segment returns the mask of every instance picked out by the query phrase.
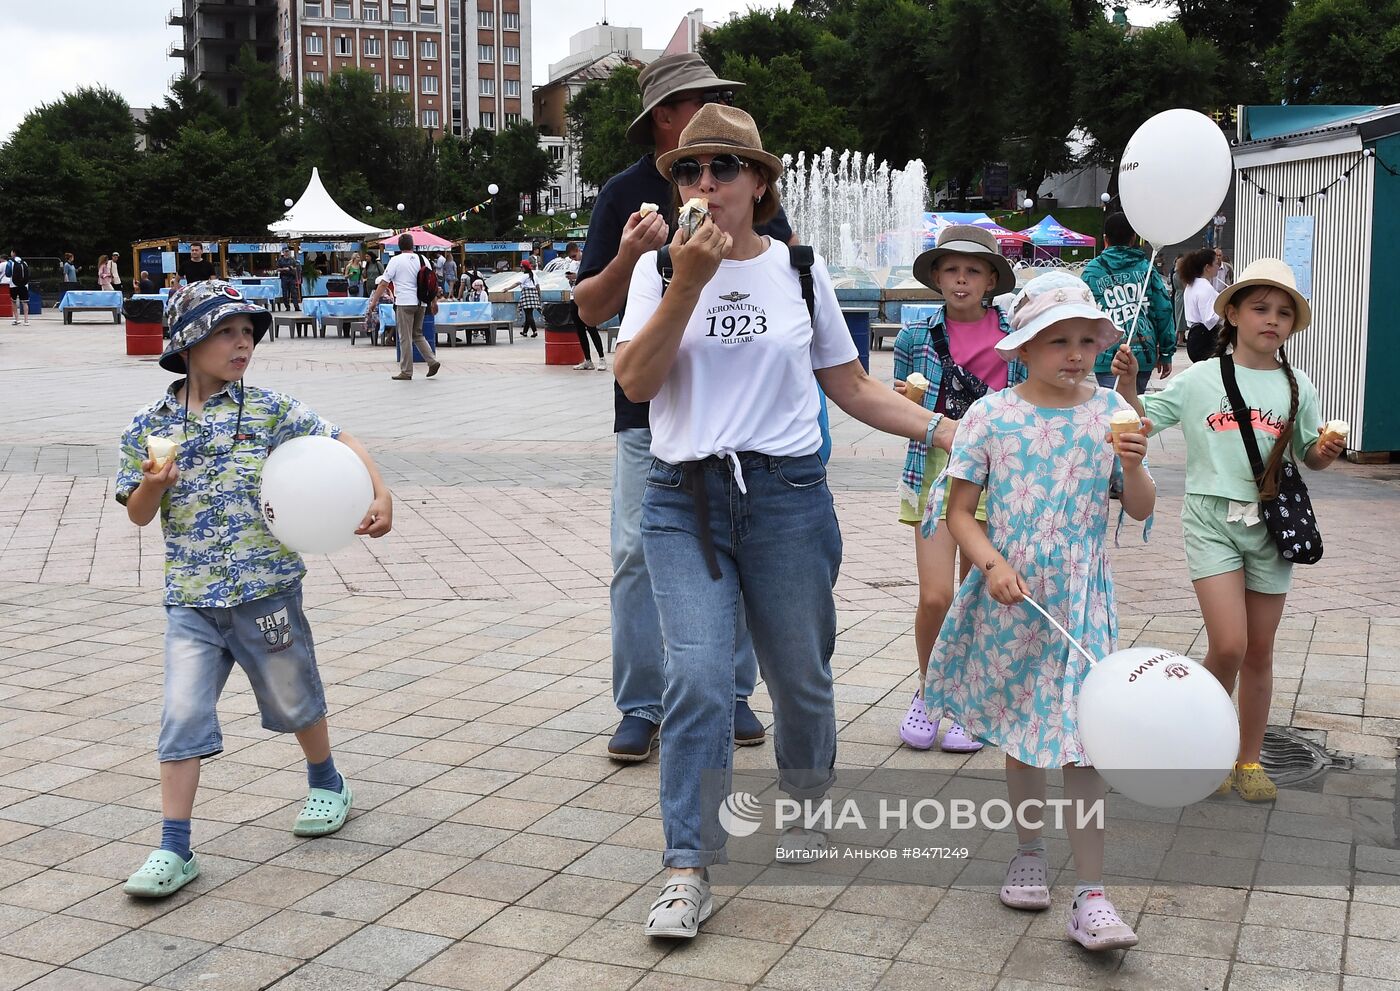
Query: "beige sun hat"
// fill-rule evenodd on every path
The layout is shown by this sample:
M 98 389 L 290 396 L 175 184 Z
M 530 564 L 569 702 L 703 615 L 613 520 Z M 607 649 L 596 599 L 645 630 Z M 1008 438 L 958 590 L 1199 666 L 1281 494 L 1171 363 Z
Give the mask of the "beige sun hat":
M 782 163 L 777 157 L 763 150 L 762 140 L 753 118 L 742 109 L 721 104 L 707 104 L 701 108 L 681 132 L 679 147 L 658 157 L 656 163 L 657 170 L 669 180 L 671 164 L 682 158 L 703 154 L 715 155 L 729 153 L 759 165 L 766 171 L 766 180 L 772 183 L 783 173 Z
M 1000 252 L 995 236 L 989 231 L 975 225 L 957 224 L 947 226 L 939 233 L 935 247 L 919 254 L 913 263 L 912 272 L 915 279 L 934 291 L 938 298 L 942 298 L 933 279 L 933 268 L 938 259 L 948 254 L 959 254 L 980 258 L 991 264 L 997 274 L 997 282 L 990 295 L 994 296 L 1015 291 L 1016 278 L 1009 262 Z
M 642 111 L 627 129 L 626 138 L 631 143 L 647 146 L 654 144 L 650 116 L 654 108 L 680 93 L 728 90 L 734 91 L 744 88 L 744 82 L 719 79 L 698 53 L 690 52 L 661 57 L 644 68 L 637 79 L 642 93 Z
M 1215 313 L 1223 318 L 1225 314 L 1225 308 L 1240 290 L 1253 286 L 1266 286 L 1282 290 L 1292 297 L 1295 307 L 1295 318 L 1292 330 L 1296 332 L 1306 328 L 1311 322 L 1311 305 L 1297 288 L 1295 276 L 1290 266 L 1281 260 L 1272 258 L 1260 258 L 1248 265 L 1239 275 L 1239 279 L 1219 294 L 1214 305 Z

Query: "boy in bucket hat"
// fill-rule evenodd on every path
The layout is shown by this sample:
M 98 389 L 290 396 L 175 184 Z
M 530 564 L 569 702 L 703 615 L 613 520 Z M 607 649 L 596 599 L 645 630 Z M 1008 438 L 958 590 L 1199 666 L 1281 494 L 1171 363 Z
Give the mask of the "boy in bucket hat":
M 170 337 L 158 364 L 167 371 L 185 374 L 159 400 L 139 412 L 123 435 L 115 495 L 133 523 L 143 527 L 159 513 L 166 544 L 164 699 L 157 753 L 160 764 L 163 822 L 161 844 L 124 886 L 129 895 L 165 898 L 198 876 L 199 866 L 191 850 L 191 816 L 202 760 L 224 750 L 215 704 L 235 662 L 249 677 L 265 729 L 295 734 L 306 756 L 310 791 L 292 830 L 298 836 L 325 836 L 343 826 L 352 802 L 351 790 L 331 759 L 325 700 L 310 630 L 301 605 L 302 559 L 274 538 L 262 517 L 259 499 L 261 471 L 270 451 L 291 438 L 314 435 L 334 437 L 355 451 L 370 472 L 375 497 L 357 532 L 378 538 L 391 530 L 391 496 L 361 443 L 292 398 L 242 383 L 254 349 L 272 323 L 269 311 L 247 302 L 237 287 L 218 281 L 193 283 L 173 294 L 169 307 Z
M 1015 276 L 991 232 L 973 225 L 948 225 L 939 234 L 936 246 L 921 253 L 913 264 L 913 275 L 944 301 L 944 307 L 925 324 L 903 327 L 894 345 L 894 388 L 938 415 L 959 418 L 973 395 L 959 397 L 960 387 L 971 381 L 964 376 L 969 373 L 988 391 L 996 391 L 1023 380 L 1026 371 L 1019 362 L 1009 364 L 998 358 L 995 347 L 1010 330 L 1006 315 L 990 300 L 1016 288 Z M 926 677 L 935 640 L 954 595 L 956 546 L 945 527 L 926 538 L 920 530 L 931 485 L 948 464 L 948 453 L 919 441 L 910 441 L 900 484 L 900 521 L 914 528 L 920 593 L 915 620 L 915 641 L 921 687 Z M 929 719 L 920 689 L 915 692 L 900 724 L 900 738 L 908 747 L 929 750 L 938 738 L 939 714 Z M 948 753 L 973 753 L 982 748 L 959 723 L 950 722 L 939 746 Z M 924 377 L 923 389 L 906 382 L 915 372 Z M 979 522 L 986 523 L 985 499 L 976 512 Z

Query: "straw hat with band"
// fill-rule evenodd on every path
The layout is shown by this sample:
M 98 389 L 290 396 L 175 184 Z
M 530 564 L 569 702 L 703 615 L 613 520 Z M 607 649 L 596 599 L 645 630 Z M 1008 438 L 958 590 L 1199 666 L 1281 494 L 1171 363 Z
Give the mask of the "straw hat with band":
M 721 104 L 708 104 L 701 107 L 681 133 L 679 147 L 658 157 L 656 163 L 658 171 L 669 180 L 671 165 L 680 159 L 705 154 L 732 154 L 761 167 L 770 186 L 782 173 L 782 163 L 777 157 L 763 150 L 762 141 L 754 119 L 742 109 Z
M 1297 288 L 1294 274 L 1288 263 L 1272 258 L 1262 258 L 1253 262 L 1242 271 L 1238 280 L 1219 294 L 1215 301 L 1214 308 L 1217 315 L 1225 318 L 1225 308 L 1241 290 L 1254 286 L 1265 286 L 1286 292 L 1294 300 L 1295 316 L 1292 332 L 1307 328 L 1311 320 L 1310 304 Z
M 1122 340 L 1122 334 L 1107 314 L 1098 307 L 1088 286 L 1083 280 L 1067 272 L 1052 271 L 1029 281 L 1016 296 L 1010 315 L 1011 331 L 996 344 L 997 353 L 1008 363 L 1016 358 L 1018 350 L 1041 332 L 1054 324 L 1068 319 L 1081 318 L 1093 321 L 1097 337 L 1093 358 Z
M 938 298 L 943 298 L 933 278 L 935 263 L 945 255 L 956 254 L 982 259 L 992 266 L 998 277 L 991 295 L 999 295 L 1016 290 L 1016 278 L 1009 262 L 1000 252 L 995 236 L 989 231 L 974 225 L 959 224 L 946 227 L 939 233 L 935 247 L 919 254 L 913 263 L 912 272 L 914 278 L 934 291 Z
M 629 142 L 651 147 L 654 143 L 651 120 L 651 110 L 680 94 L 690 92 L 737 90 L 746 86 L 742 82 L 718 78 L 699 55 L 692 52 L 661 57 L 649 65 L 639 74 L 638 83 L 642 92 L 642 111 L 627 129 L 626 137 Z

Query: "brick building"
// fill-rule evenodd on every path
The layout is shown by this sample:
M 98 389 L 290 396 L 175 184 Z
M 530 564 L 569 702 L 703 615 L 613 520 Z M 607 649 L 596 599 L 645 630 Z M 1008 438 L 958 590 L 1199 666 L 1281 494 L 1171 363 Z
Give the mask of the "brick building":
M 255 42 L 259 58 L 275 62 L 281 75 L 291 81 L 300 99 L 305 82 L 321 80 L 342 69 L 356 68 L 373 74 L 377 87 L 400 91 L 409 99 L 417 125 L 438 133 L 464 134 L 479 126 L 498 131 L 519 119 L 532 119 L 530 75 L 530 0 L 183 0 L 183 7 L 171 14 L 171 23 L 183 27 L 184 38 L 170 53 L 185 60 L 185 71 L 232 104 L 238 100 L 229 71 L 243 42 Z

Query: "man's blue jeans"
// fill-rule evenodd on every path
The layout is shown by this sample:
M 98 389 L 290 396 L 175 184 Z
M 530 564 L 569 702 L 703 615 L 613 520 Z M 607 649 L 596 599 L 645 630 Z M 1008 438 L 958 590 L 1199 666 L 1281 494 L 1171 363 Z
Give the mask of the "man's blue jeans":
M 618 432 L 612 496 L 611 539 L 613 574 L 610 590 L 614 700 L 622 715 L 638 715 L 660 725 L 665 678 L 662 634 L 642 545 L 642 501 L 652 457 L 650 453 L 651 433 L 646 428 Z M 735 698 L 747 699 L 754 690 L 758 674 L 752 641 L 741 613 L 735 632 Z
M 712 458 L 684 468 L 655 459 L 646 480 L 642 526 L 643 544 L 665 643 L 666 672 L 660 768 L 666 867 L 701 867 L 726 861 L 717 808 L 730 789 L 734 698 L 736 691 L 735 632 L 739 617 L 746 615 L 761 671 L 773 701 L 775 753 L 782 789 L 796 799 L 822 797 L 831 784 L 836 751 L 834 688 L 830 662 L 835 643 L 836 619 L 833 591 L 841 559 L 842 541 L 824 468 L 816 454 L 794 459 L 742 453 L 739 457 L 745 491 L 740 488 L 731 460 Z M 712 578 L 700 537 L 695 487 L 706 504 L 719 579 Z

